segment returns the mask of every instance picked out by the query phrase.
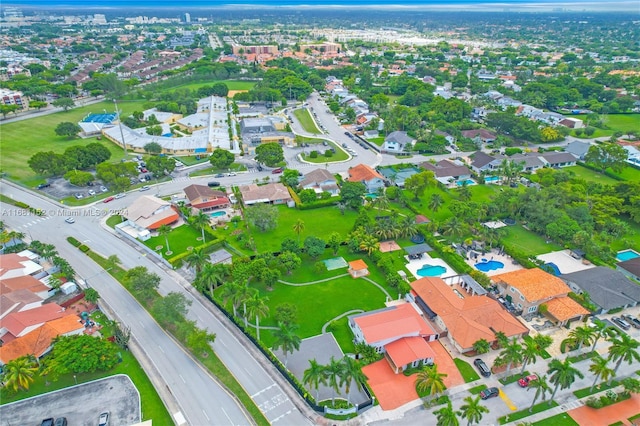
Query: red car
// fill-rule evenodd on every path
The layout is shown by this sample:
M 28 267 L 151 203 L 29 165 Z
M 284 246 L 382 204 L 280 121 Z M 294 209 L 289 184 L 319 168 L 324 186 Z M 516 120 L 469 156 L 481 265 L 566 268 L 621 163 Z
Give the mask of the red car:
M 272 169 L 272 174 L 278 174 L 283 172 L 283 168 L 277 168 L 273 170 Z
M 107 203 L 112 201 L 115 199 L 113 198 L 115 197 L 111 196 L 106 198 L 103 200 L 103 203 Z
M 527 387 L 530 383 L 532 381 L 538 380 L 538 379 L 537 375 L 529 375 L 527 376 L 522 378 L 518 380 L 518 384 L 522 387 Z

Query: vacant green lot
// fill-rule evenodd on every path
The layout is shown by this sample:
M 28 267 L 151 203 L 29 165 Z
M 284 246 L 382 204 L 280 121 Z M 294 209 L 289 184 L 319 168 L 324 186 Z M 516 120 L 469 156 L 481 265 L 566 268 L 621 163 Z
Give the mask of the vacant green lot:
M 637 131 L 639 127 L 640 119 L 640 114 L 611 114 L 604 116 L 604 124 L 605 124 L 614 131 L 620 131 L 624 132 L 629 131 Z
M 70 122 L 77 123 L 90 113 L 101 113 L 105 110 L 112 113 L 115 109 L 112 102 L 105 101 L 96 104 L 75 108 L 65 112 L 60 112 L 26 120 L 4 124 L 0 127 L 2 136 L 0 143 L 0 151 L 2 155 L 0 159 L 0 169 L 8 174 L 10 178 L 31 187 L 42 181 L 27 165 L 27 160 L 35 153 L 41 151 L 52 151 L 60 154 L 67 148 L 74 145 L 85 145 L 96 142 L 96 138 L 80 139 L 71 139 L 55 135 L 55 127 L 61 122 Z M 143 102 L 121 102 L 117 105 L 122 111 L 122 116 L 129 116 L 134 110 L 142 111 Z M 118 160 L 123 158 L 123 149 L 108 141 L 101 141 L 112 153 L 112 160 Z
M 544 238 L 531 231 L 524 229 L 522 225 L 506 226 L 506 235 L 503 239 L 503 243 L 511 245 L 530 256 L 534 256 L 562 249 L 562 247 L 554 243 L 547 243 Z
M 204 86 L 211 86 L 217 83 L 222 83 L 226 84 L 229 90 L 248 90 L 254 87 L 257 82 L 250 81 L 224 80 L 214 80 L 206 82 L 198 83 L 193 83 L 177 86 L 173 89 L 185 89 L 196 90 Z
M 297 239 L 298 235 L 293 231 L 293 226 L 300 218 L 304 223 L 304 229 L 299 236 L 302 242 L 306 237 L 311 235 L 326 239 L 333 232 L 338 232 L 344 239 L 352 229 L 354 223 L 357 216 L 357 212 L 350 210 L 346 210 L 343 216 L 337 207 L 329 207 L 307 210 L 297 210 L 281 204 L 278 208 L 279 212 L 278 225 L 276 229 L 265 232 L 260 231 L 251 226 L 251 233 L 254 239 L 256 246 L 257 252 L 274 251 L 279 251 L 283 239 L 287 237 Z
M 618 181 L 610 177 L 590 169 L 582 166 L 577 165 L 564 168 L 567 172 L 573 173 L 577 178 L 582 179 L 586 181 L 612 185 L 619 183 Z
M 315 134 L 319 134 L 323 133 L 319 130 L 311 116 L 309 110 L 305 108 L 301 108 L 303 109 L 298 109 L 293 111 L 295 116 L 302 126 L 305 131 L 309 133 Z

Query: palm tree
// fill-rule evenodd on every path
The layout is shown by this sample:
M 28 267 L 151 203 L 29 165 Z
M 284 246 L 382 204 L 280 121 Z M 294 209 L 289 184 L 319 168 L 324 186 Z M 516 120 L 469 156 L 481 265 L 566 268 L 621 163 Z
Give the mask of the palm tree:
M 443 379 L 449 375 L 439 372 L 436 364 L 429 366 L 425 365 L 418 373 L 415 381 L 415 385 L 418 392 L 421 393 L 427 392 L 429 396 L 434 397 L 447 389 Z
M 594 381 L 590 389 L 592 391 L 599 378 L 604 382 L 608 380 L 613 377 L 614 373 L 613 369 L 608 366 L 609 360 L 601 356 L 596 354 L 592 359 L 589 369 L 595 376 Z
M 540 352 L 541 352 L 549 348 L 553 343 L 553 338 L 549 336 L 541 334 L 537 334 L 537 335 L 533 337 L 533 339 L 536 343 Z
M 549 364 L 548 374 L 551 374 L 549 381 L 555 385 L 554 390 L 551 396 L 551 400 L 553 400 L 558 389 L 561 388 L 563 389 L 568 388 L 573 384 L 576 379 L 576 377 L 583 378 L 584 376 L 581 371 L 573 367 L 571 362 L 568 358 L 563 362 L 557 359 L 553 359 Z
M 462 186 L 457 189 L 458 197 L 460 201 L 468 201 L 472 198 L 472 194 L 468 185 L 464 184 Z
M 341 361 L 337 360 L 332 356 L 329 365 L 326 366 L 326 374 L 329 386 L 334 390 L 334 394 L 332 396 L 332 405 L 335 406 L 335 396 L 339 391 L 340 385 L 339 383 L 341 379 L 343 367 Z
M 437 426 L 459 426 L 459 422 L 457 416 L 457 412 L 453 410 L 452 406 L 450 401 L 448 401 L 447 406 L 433 412 L 437 418 Z
M 580 351 L 585 343 L 590 345 L 595 335 L 595 331 L 591 327 L 587 326 L 579 326 L 572 330 L 571 331 L 568 336 L 571 342 L 577 345 L 577 350 Z
M 535 340 L 531 339 L 524 341 L 524 345 L 522 348 L 523 364 L 521 374 L 525 371 L 526 367 L 529 362 L 535 363 L 537 359 L 537 355 L 540 353 L 540 349 L 538 345 Z
M 319 393 L 319 384 L 327 385 L 327 368 L 319 363 L 314 359 L 311 360 L 309 359 L 310 367 L 304 371 L 303 378 L 303 383 L 316 389 L 316 404 L 318 403 Z
M 344 356 L 342 360 L 342 373 L 340 385 L 345 384 L 345 388 L 347 395 L 347 401 L 350 405 L 350 392 L 352 383 L 355 381 L 357 389 L 360 389 L 362 383 L 366 381 L 366 377 L 362 371 L 359 363 L 355 359 L 348 356 Z
M 640 393 L 640 380 L 636 379 L 632 377 L 628 377 L 622 380 L 622 384 L 624 388 L 623 393 L 627 395 L 631 395 L 629 394 L 634 393 L 636 394 Z
M 220 264 L 215 265 L 207 262 L 202 269 L 197 275 L 194 283 L 196 287 L 199 291 L 203 291 L 205 287 L 208 288 L 211 297 L 213 298 L 213 291 L 223 279 L 224 275 Z
M 463 400 L 467 403 L 463 405 L 460 408 L 461 417 L 468 420 L 468 425 L 475 423 L 480 423 L 484 413 L 489 413 L 490 410 L 485 406 L 480 403 L 481 399 L 479 395 L 475 398 L 468 396 Z
M 168 234 L 172 231 L 171 227 L 165 224 L 162 224 L 158 229 L 158 234 L 165 237 L 165 240 L 167 251 L 169 254 L 170 250 L 168 239 Z
M 34 380 L 33 376 L 37 372 L 38 368 L 35 365 L 31 356 L 22 356 L 7 363 L 4 367 L 4 377 L 5 385 L 16 391 L 20 388 L 28 391 L 30 385 Z
M 257 338 L 260 342 L 260 336 L 259 319 L 267 316 L 269 312 L 269 308 L 266 302 L 268 301 L 268 297 L 260 297 L 257 290 L 252 297 L 248 299 L 246 305 L 247 315 L 253 317 L 255 316 L 256 322 L 256 328 Z
M 474 343 L 473 346 L 473 350 L 478 354 L 484 354 L 489 352 L 490 350 L 490 346 L 489 342 L 485 339 L 480 339 Z
M 507 373 L 509 373 L 513 364 L 521 363 L 523 360 L 523 352 L 522 345 L 518 343 L 516 338 L 513 338 L 511 342 L 506 345 L 499 355 L 500 360 L 507 364 Z
M 591 352 L 594 352 L 596 348 L 597 343 L 599 340 L 606 332 L 610 327 L 605 323 L 602 321 L 597 320 L 593 320 L 592 322 L 593 326 L 592 327 L 595 333 L 591 350 Z
M 203 243 L 206 242 L 205 235 L 204 231 L 206 226 L 210 224 L 210 217 L 200 210 L 197 215 L 193 216 L 189 219 L 192 225 L 201 231 L 202 235 L 202 239 Z
M 285 367 L 287 366 L 288 358 L 288 353 L 292 353 L 300 348 L 301 338 L 295 333 L 299 327 L 297 324 L 289 324 L 279 323 L 278 328 L 271 333 L 275 339 L 272 349 L 276 350 L 281 348 L 285 355 Z
M 204 265 L 208 263 L 208 257 L 202 248 L 193 250 L 190 254 L 185 257 L 185 261 L 188 267 L 194 268 L 197 276 L 203 269 Z
M 638 352 L 639 342 L 624 333 L 622 333 L 616 337 L 611 338 L 610 340 L 612 344 L 609 348 L 609 360 L 616 362 L 616 366 L 614 370 L 614 376 L 615 376 L 622 362 L 624 361 L 632 365 L 633 361 L 640 362 L 640 353 Z
M 249 286 L 245 284 L 240 287 L 240 290 L 236 297 L 237 297 L 238 303 L 243 305 L 243 314 L 245 326 L 245 330 L 248 328 L 248 314 L 247 305 L 250 299 L 258 295 L 258 290 L 253 288 L 247 287 Z
M 443 235 L 458 236 L 462 234 L 466 225 L 456 216 L 451 216 L 443 225 Z
M 58 255 L 55 245 L 51 244 L 44 244 L 40 249 L 40 255 L 45 259 L 49 261 L 54 257 Z
M 509 341 L 508 338 L 505 333 L 501 331 L 498 331 L 494 333 L 497 342 L 500 348 L 503 348 L 508 345 Z
M 433 212 L 437 212 L 444 202 L 443 198 L 440 194 L 434 193 L 430 198 L 428 206 Z
M 238 297 L 241 291 L 241 285 L 234 281 L 224 283 L 220 294 L 220 298 L 225 306 L 230 300 L 232 303 L 233 315 L 237 317 L 237 308 L 240 304 Z
M 527 387 L 527 391 L 532 390 L 530 389 L 535 389 L 535 394 L 532 403 L 531 407 L 529 408 L 529 412 L 532 412 L 535 403 L 540 396 L 544 402 L 546 395 L 550 390 L 550 388 L 547 377 L 546 375 L 540 375 L 537 380 L 530 381 Z
M 303 220 L 299 218 L 295 224 L 293 225 L 293 229 L 296 234 L 297 234 L 298 238 L 298 244 L 300 241 L 300 236 L 301 232 L 305 229 L 305 225 Z
M 401 236 L 410 238 L 417 234 L 418 230 L 416 222 L 414 217 L 410 216 L 401 216 L 399 221 L 400 233 Z
M 373 236 L 371 235 L 364 235 L 360 243 L 360 250 L 366 251 L 369 256 L 371 256 L 375 251 L 379 249 L 379 243 L 377 239 Z

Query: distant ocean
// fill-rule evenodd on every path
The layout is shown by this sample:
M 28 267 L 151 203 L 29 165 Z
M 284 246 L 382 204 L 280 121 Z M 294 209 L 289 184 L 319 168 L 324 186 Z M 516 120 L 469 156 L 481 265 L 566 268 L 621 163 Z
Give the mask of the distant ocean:
M 484 5 L 496 7 L 550 5 L 557 7 L 582 5 L 586 7 L 592 4 L 602 4 L 602 1 L 567 0 L 562 1 L 552 0 L 505 0 L 497 1 L 475 0 L 350 0 L 343 1 L 339 0 L 222 0 L 189 0 L 178 2 L 170 0 L 46 0 L 8 0 L 3 2 L 4 6 L 13 5 L 57 7 L 58 6 L 79 6 L 84 8 L 99 7 L 128 7 L 132 8 L 149 7 L 169 7 L 179 9 L 191 7 L 225 7 L 259 5 L 276 7 L 281 6 L 298 6 L 302 7 L 315 6 L 340 6 L 344 7 L 355 6 L 360 7 L 364 6 L 381 7 L 390 5 L 411 7 L 422 6 L 449 6 Z M 606 1 L 605 4 L 638 4 L 636 0 L 630 1 Z

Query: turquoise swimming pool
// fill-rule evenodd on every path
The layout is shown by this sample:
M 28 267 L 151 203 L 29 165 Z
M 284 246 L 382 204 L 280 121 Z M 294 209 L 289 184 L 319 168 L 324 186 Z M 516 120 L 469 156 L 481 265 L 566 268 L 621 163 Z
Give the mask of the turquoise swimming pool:
M 474 264 L 475 268 L 483 272 L 487 272 L 490 271 L 504 268 L 504 263 L 500 262 L 501 261 L 489 260 L 490 261 L 482 260 L 484 261 Z
M 417 275 L 424 277 L 438 277 L 447 271 L 443 266 L 437 265 L 430 265 L 426 264 L 416 271 Z
M 640 254 L 636 252 L 637 251 L 630 249 L 626 249 L 628 250 L 624 250 L 617 253 L 616 258 L 621 261 L 625 261 L 633 259 L 640 257 Z
M 464 180 L 455 181 L 457 186 L 470 185 L 475 185 L 476 183 L 474 180 L 470 179 L 466 179 Z
M 226 214 L 226 212 L 224 211 L 217 211 L 209 214 L 209 216 L 213 218 L 218 217 L 225 216 Z
M 487 176 L 484 178 L 485 182 L 489 183 L 496 182 L 500 180 L 500 177 L 498 176 Z

